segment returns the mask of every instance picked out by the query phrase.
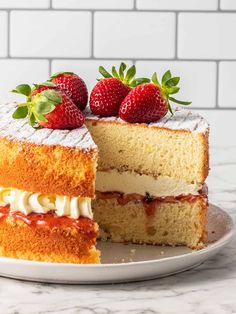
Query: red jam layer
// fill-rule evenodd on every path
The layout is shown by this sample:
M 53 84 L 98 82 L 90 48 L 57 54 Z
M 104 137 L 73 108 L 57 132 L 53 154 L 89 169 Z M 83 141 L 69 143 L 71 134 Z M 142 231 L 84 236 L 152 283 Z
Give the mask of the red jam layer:
M 26 215 L 20 212 L 10 212 L 10 208 L 8 204 L 8 206 L 0 207 L 0 221 L 6 219 L 10 217 L 16 220 L 20 220 L 22 221 L 31 227 L 35 228 L 46 227 L 53 229 L 54 227 L 59 228 L 76 228 L 79 232 L 84 233 L 91 233 L 91 236 L 96 236 L 96 233 L 94 229 L 94 224 L 93 220 L 85 217 L 81 217 L 78 219 L 74 219 L 69 217 L 63 216 L 58 216 L 52 211 L 45 214 L 29 213 L 31 214 Z
M 156 205 L 159 203 L 167 202 L 170 203 L 176 203 L 182 201 L 194 202 L 198 199 L 201 198 L 206 200 L 207 202 L 207 189 L 205 185 L 204 187 L 201 191 L 200 190 L 198 195 L 191 195 L 193 194 L 185 195 L 174 196 L 158 197 L 151 197 L 147 195 L 145 196 L 133 193 L 134 194 L 125 194 L 117 192 L 96 192 L 96 198 L 99 199 L 105 200 L 106 199 L 111 199 L 115 198 L 120 206 L 125 205 L 131 201 L 142 202 L 146 212 L 147 216 L 151 216 L 155 213 Z

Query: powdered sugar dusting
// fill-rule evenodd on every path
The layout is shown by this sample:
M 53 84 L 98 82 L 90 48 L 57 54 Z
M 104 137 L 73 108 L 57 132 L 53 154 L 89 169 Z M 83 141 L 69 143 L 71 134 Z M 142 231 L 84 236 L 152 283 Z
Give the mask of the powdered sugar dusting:
M 176 108 L 173 112 L 172 116 L 169 112 L 165 117 L 158 121 L 147 124 L 150 127 L 164 128 L 178 130 L 187 130 L 187 131 L 203 133 L 208 131 L 209 125 L 206 120 L 194 111 L 191 111 L 187 109 L 180 108 Z M 124 123 L 128 123 L 117 117 L 113 117 L 101 118 L 92 114 L 88 106 L 85 111 L 86 119 L 89 120 L 99 120 L 115 122 Z
M 0 137 L 7 137 L 13 140 L 25 141 L 36 144 L 51 145 L 60 145 L 65 147 L 80 148 L 84 150 L 96 149 L 97 147 L 93 141 L 86 127 L 84 126 L 80 128 L 71 130 L 55 130 L 43 128 L 37 130 L 33 128 L 29 125 L 25 119 L 16 120 L 12 118 L 12 114 L 16 106 L 15 102 L 10 104 L 0 104 Z

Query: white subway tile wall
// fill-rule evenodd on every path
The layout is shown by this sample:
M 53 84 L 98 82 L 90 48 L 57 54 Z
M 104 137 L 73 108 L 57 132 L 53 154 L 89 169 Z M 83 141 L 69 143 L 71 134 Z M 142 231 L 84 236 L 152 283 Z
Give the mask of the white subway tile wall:
M 8 18 L 7 13 L 3 11 L 2 13 L 0 10 L 0 57 L 7 57 L 8 51 Z
M 112 57 L 119 58 L 174 58 L 175 48 L 175 13 L 162 13 L 120 12 L 95 12 L 94 27 L 94 56 L 98 58 L 110 58 Z
M 236 42 L 232 38 L 232 33 L 236 28 L 236 14 L 232 13 L 179 13 L 178 36 L 178 57 L 188 59 L 232 59 L 236 57 Z
M 49 74 L 49 60 L 17 59 L 0 59 L 0 103 L 7 102 L 14 100 L 24 100 L 17 95 L 9 92 L 16 86 L 20 84 L 26 83 L 31 84 L 45 81 Z
M 236 1 L 234 0 L 221 0 L 220 4 L 220 8 L 223 10 L 236 10 Z
M 137 0 L 137 7 L 138 9 L 151 10 L 153 9 L 158 10 L 216 10 L 218 6 L 218 0 L 165 0 Z
M 50 6 L 50 0 L 0 0 L 0 8 L 27 8 L 25 9 L 32 8 L 36 9 L 41 8 L 49 8 Z
M 53 8 L 61 8 L 66 9 L 70 8 L 75 9 L 133 9 L 134 7 L 134 1 L 132 0 L 52 0 L 52 4 Z
M 220 107 L 231 107 L 236 108 L 236 102 L 235 83 L 236 63 L 236 62 L 233 62 L 228 61 L 224 62 L 220 62 L 219 69 L 219 103 Z
M 99 76 L 98 66 L 103 65 L 109 68 L 114 64 L 118 65 L 122 59 L 129 64 L 137 64 L 138 75 L 150 75 L 157 70 L 159 77 L 167 69 L 172 70 L 173 74 L 181 76 L 179 98 L 186 100 L 192 100 L 192 107 L 201 110 L 216 127 L 222 116 L 235 122 L 236 108 L 236 97 L 234 93 L 236 65 L 236 40 L 234 40 L 234 31 L 236 27 L 236 0 L 94 0 L 0 0 L 0 102 L 6 102 L 16 98 L 8 92 L 17 84 L 23 82 L 29 83 L 45 81 L 50 73 L 63 70 L 75 71 L 83 77 L 90 91 Z M 224 129 L 234 128 L 236 133 L 236 123 Z
M 91 12 L 73 12 L 51 11 L 12 11 L 10 15 L 10 56 L 15 57 L 80 57 L 91 57 Z

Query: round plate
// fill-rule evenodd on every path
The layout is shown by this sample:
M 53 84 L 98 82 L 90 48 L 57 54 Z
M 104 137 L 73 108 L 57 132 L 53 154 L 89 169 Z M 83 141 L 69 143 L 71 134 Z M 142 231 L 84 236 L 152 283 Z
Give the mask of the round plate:
M 2 276 L 33 281 L 57 283 L 80 284 L 110 283 L 136 281 L 156 278 L 165 276 L 184 271 L 199 265 L 215 254 L 230 241 L 234 232 L 234 228 L 233 221 L 227 213 L 218 207 L 211 205 L 209 207 L 207 220 L 208 242 L 206 247 L 197 251 L 193 251 L 185 247 L 176 247 L 143 245 L 125 244 L 103 242 L 97 243 L 102 253 L 102 264 L 98 265 L 84 265 L 57 263 L 37 262 L 1 257 L 0 260 L 0 275 Z

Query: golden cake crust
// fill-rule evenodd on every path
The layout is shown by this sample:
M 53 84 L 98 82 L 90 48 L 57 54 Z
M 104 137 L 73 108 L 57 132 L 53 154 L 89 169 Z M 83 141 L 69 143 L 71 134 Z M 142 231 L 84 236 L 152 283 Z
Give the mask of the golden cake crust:
M 71 147 L 66 147 L 59 145 L 52 145 L 36 144 L 25 141 L 16 141 L 6 137 L 0 139 L 0 186 L 15 188 L 23 190 L 48 194 L 52 194 L 74 196 L 94 197 L 94 184 L 97 160 L 97 149 L 83 150 Z

